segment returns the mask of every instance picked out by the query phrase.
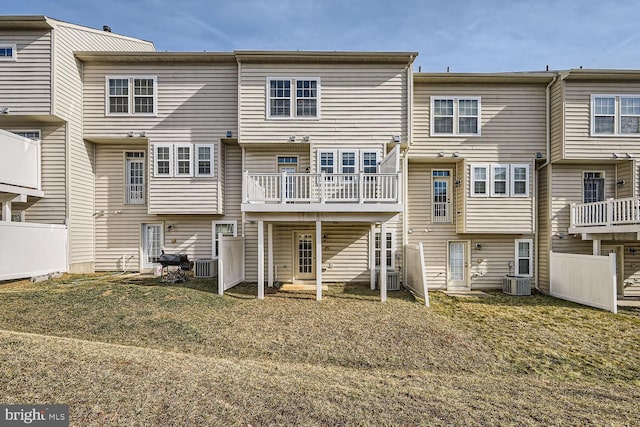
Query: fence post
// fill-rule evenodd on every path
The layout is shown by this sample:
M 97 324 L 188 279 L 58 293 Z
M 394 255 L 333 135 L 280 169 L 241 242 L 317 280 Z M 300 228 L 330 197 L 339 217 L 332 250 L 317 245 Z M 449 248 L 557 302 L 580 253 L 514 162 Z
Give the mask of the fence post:
M 359 172 L 358 181 L 358 187 L 359 185 L 358 192 L 359 202 L 360 204 L 364 203 L 364 202 L 363 198 L 364 196 L 363 192 L 364 192 L 363 186 L 364 188 L 364 177 L 363 172 Z
M 325 174 L 323 171 L 320 175 L 320 180 L 319 184 L 320 190 L 320 203 L 323 204 L 325 203 Z
M 286 183 L 287 173 L 288 172 L 284 171 L 281 173 L 280 192 L 280 203 L 284 204 L 285 202 L 286 204 Z
M 571 209 L 570 224 L 571 228 L 575 227 L 577 222 L 577 217 L 576 208 L 577 204 L 575 203 L 571 203 L 570 208 Z
M 605 225 L 611 225 L 613 224 L 614 216 L 614 200 L 614 198 L 607 199 L 606 207 L 607 211 L 607 221 L 606 219 L 607 224 Z

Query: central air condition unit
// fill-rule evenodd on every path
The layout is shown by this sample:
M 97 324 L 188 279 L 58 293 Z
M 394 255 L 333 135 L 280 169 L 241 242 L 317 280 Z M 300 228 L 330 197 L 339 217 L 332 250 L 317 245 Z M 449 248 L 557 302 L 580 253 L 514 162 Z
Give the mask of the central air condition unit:
M 217 277 L 217 260 L 211 259 L 196 259 L 194 267 L 194 278 L 210 278 Z
M 503 293 L 511 295 L 520 296 L 527 296 L 531 295 L 531 278 L 527 277 L 517 276 L 505 276 L 503 279 Z
M 387 269 L 387 291 L 400 291 L 400 286 L 399 273 L 397 270 Z M 380 269 L 376 267 L 376 288 L 379 289 L 380 287 Z

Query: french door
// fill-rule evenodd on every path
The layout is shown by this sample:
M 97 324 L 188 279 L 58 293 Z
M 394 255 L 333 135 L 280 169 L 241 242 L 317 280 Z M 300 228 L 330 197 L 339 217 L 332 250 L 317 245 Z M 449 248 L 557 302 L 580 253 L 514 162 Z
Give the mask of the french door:
M 163 226 L 160 224 L 142 224 L 142 268 L 145 269 L 153 268 L 161 254 L 163 238 L 162 237 Z
M 469 241 L 450 241 L 448 244 L 447 280 L 447 289 L 465 288 L 469 288 Z
M 313 232 L 296 232 L 294 235 L 294 239 L 295 277 L 293 278 L 302 280 L 315 278 L 315 237 Z

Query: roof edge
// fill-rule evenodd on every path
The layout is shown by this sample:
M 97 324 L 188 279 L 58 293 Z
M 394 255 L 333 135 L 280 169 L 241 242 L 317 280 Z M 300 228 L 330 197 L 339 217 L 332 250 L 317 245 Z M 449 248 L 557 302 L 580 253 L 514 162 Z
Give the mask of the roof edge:
M 519 83 L 550 83 L 554 77 L 557 76 L 557 72 L 545 71 L 541 72 L 511 72 L 489 73 L 434 73 L 424 72 L 414 73 L 414 81 L 421 83 L 500 83 L 504 82 Z
M 312 62 L 316 61 L 331 62 L 396 63 L 402 63 L 411 64 L 419 54 L 418 52 L 349 51 L 273 51 L 251 50 L 235 50 L 234 53 L 239 62 Z
M 233 53 L 226 52 L 143 52 L 133 51 L 129 52 L 115 51 L 74 51 L 75 57 L 85 62 L 138 62 L 142 63 L 147 62 L 231 62 L 235 63 L 236 59 Z

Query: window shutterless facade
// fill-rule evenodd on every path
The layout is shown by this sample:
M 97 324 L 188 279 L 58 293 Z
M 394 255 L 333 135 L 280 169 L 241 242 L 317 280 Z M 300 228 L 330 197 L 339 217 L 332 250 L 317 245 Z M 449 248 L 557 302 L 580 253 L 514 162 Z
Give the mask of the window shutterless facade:
M 494 197 L 529 197 L 530 177 L 530 164 L 472 164 L 470 167 L 470 180 L 471 178 L 470 193 L 471 196 Z
M 394 232 L 386 232 L 386 262 L 388 268 L 395 268 L 395 259 L 394 236 Z M 375 264 L 376 268 L 381 266 L 381 240 L 380 242 L 381 232 L 376 230 L 375 235 Z
M 211 144 L 195 144 L 195 153 L 196 159 L 195 172 L 195 176 L 213 176 L 214 154 L 214 146 Z
M 431 115 L 430 132 L 432 136 L 475 136 L 481 134 L 480 126 L 481 112 L 481 97 L 474 97 L 435 96 L 431 98 Z
M 156 144 L 154 147 L 154 177 L 211 177 L 215 175 L 215 144 Z
M 267 118 L 272 119 L 315 119 L 319 118 L 320 114 L 319 102 L 320 98 L 320 78 L 267 78 L 267 104 L 266 106 Z
M 175 177 L 186 176 L 193 176 L 192 163 L 193 165 L 193 145 L 189 144 L 175 144 Z
M 154 145 L 154 177 L 169 177 L 173 176 L 173 145 Z
M 17 59 L 17 46 L 14 44 L 0 44 L 0 61 L 16 61 Z
M 636 95 L 591 95 L 591 134 L 597 136 L 636 136 L 640 135 L 640 94 Z
M 509 197 L 509 169 L 508 165 L 493 164 L 491 167 L 491 196 L 496 197 Z
M 533 273 L 533 239 L 515 239 L 515 275 L 520 276 L 531 277 Z
M 131 115 L 138 115 L 155 116 L 157 113 L 157 77 L 153 76 L 106 76 L 106 98 L 105 107 L 106 115 L 124 116 Z
M 605 200 L 604 194 L 605 173 L 601 171 L 583 171 L 583 203 L 591 203 Z

